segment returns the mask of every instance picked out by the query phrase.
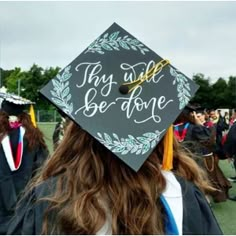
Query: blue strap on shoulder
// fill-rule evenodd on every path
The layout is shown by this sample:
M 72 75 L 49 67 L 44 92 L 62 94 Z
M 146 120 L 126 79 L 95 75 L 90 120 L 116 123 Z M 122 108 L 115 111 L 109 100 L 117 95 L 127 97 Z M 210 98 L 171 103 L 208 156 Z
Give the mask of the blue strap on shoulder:
M 165 220 L 165 234 L 170 235 L 179 235 L 179 233 L 174 217 L 170 208 L 165 198 L 161 194 L 160 199 L 162 204 L 164 208 L 165 212 L 166 219 Z

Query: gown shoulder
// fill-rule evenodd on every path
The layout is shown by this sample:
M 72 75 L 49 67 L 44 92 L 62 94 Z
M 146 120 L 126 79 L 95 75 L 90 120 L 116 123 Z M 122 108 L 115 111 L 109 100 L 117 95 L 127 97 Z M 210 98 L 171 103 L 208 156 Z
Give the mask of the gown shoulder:
M 7 235 L 40 235 L 42 230 L 44 214 L 48 206 L 48 202 L 45 200 L 38 200 L 49 195 L 53 192 L 55 182 L 55 178 L 51 178 L 33 189 L 29 192 L 20 200 L 18 204 L 14 215 L 11 220 L 9 225 Z
M 223 235 L 222 231 L 207 201 L 205 196 L 199 188 L 191 182 L 184 179 L 180 177 L 176 176 L 176 177 L 180 184 L 182 189 L 183 203 L 183 234 L 186 235 Z

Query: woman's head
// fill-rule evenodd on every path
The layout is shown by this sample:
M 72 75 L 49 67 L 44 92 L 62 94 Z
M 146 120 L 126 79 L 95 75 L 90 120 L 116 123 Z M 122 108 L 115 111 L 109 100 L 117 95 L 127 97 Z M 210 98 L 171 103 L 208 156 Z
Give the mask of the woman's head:
M 31 117 L 26 112 L 22 111 L 16 117 L 18 123 L 22 125 L 25 129 L 26 130 L 25 135 L 25 137 L 28 142 L 28 148 L 31 150 L 39 145 L 44 147 L 45 148 L 47 147 L 43 138 L 43 134 L 38 128 L 34 127 L 33 122 L 32 124 Z M 1 122 L 0 131 L 0 141 L 11 129 L 11 127 L 9 122 L 9 118 L 12 113 L 8 114 L 6 111 L 2 110 L 0 112 L 0 124 Z
M 205 111 L 203 110 L 197 110 L 196 113 L 197 118 L 198 118 L 202 125 L 203 124 L 207 121 L 206 120 Z
M 217 120 L 218 116 L 218 112 L 214 109 L 210 109 L 209 113 L 209 117 L 213 120 Z
M 164 147 L 162 140 L 153 152 L 144 163 L 138 172 L 134 171 L 79 126 L 71 122 L 67 128 L 64 139 L 42 170 L 36 184 L 46 180 L 53 176 L 57 176 L 57 186 L 54 196 L 47 198 L 51 203 L 51 207 L 58 210 L 57 219 L 60 226 L 59 231 L 65 234 L 95 234 L 102 226 L 105 222 L 107 211 L 108 210 L 112 216 L 112 234 L 164 234 L 163 221 L 162 208 L 159 199 L 160 194 L 164 191 L 166 184 L 165 179 L 161 172 L 161 166 Z M 180 147 L 178 143 L 174 141 L 174 172 L 178 175 L 182 176 L 196 183 L 201 188 L 206 188 L 207 184 L 197 166 L 186 154 Z M 44 224 L 44 232 L 48 233 L 47 229 L 49 221 L 45 219 Z
M 187 107 L 184 108 L 184 109 L 179 115 L 176 119 L 174 123 L 175 124 L 190 122 L 190 123 L 194 123 L 194 119 L 193 112 L 194 110 Z

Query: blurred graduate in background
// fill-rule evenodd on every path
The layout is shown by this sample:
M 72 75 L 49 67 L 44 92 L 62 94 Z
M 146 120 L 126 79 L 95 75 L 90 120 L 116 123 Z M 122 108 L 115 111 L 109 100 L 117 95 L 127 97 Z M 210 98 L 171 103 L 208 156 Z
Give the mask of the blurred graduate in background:
M 33 102 L 16 95 L 4 92 L 0 92 L 0 97 L 2 100 L 0 114 L 0 234 L 6 234 L 8 227 L 8 223 L 12 216 L 15 206 L 20 194 L 23 190 L 36 171 L 42 164 L 48 155 L 48 150 L 44 140 L 42 132 L 37 128 L 33 111 Z M 30 105 L 30 110 L 31 116 L 25 111 Z
M 65 131 L 66 128 L 69 122 L 69 118 L 65 116 L 65 114 L 59 110 L 58 109 L 58 113 L 59 113 L 61 117 L 60 121 L 56 124 L 52 137 L 53 143 L 53 150 L 57 150 L 56 149 L 63 139 Z

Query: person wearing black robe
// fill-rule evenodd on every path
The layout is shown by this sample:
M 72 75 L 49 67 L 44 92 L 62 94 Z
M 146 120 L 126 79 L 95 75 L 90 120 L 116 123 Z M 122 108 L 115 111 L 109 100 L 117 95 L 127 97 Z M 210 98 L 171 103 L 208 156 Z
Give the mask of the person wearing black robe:
M 216 155 L 216 132 L 215 127 L 213 123 L 207 122 L 205 122 L 205 117 L 204 112 L 202 108 L 198 108 L 196 112 L 198 117 L 202 120 L 203 124 L 203 125 L 207 127 L 211 133 L 211 138 L 209 142 L 209 149 L 213 151 L 213 155 L 209 155 L 204 158 L 204 165 L 206 170 L 208 174 L 208 176 L 212 184 L 215 188 L 220 190 L 221 191 L 216 191 L 212 193 L 211 192 L 212 199 L 213 197 L 214 202 L 221 202 L 226 201 L 229 197 L 229 190 L 232 186 L 228 179 L 225 176 L 219 165 L 219 155 Z
M 61 120 L 57 123 L 53 132 L 52 138 L 53 142 L 53 150 L 57 150 L 56 149 L 62 140 L 64 135 L 65 130 L 69 120 L 59 109 L 58 112 L 61 116 Z
M 226 140 L 224 144 L 224 150 L 226 153 L 227 157 L 232 158 L 233 160 L 235 171 L 236 169 L 236 120 L 231 127 L 227 135 Z M 234 178 L 236 182 L 236 175 Z
M 43 231 L 46 216 L 47 222 L 47 234 L 78 234 L 78 227 L 72 228 L 66 223 L 60 222 L 63 210 L 68 210 L 67 205 L 73 204 L 80 196 L 79 189 L 71 191 L 66 175 L 69 173 L 74 173 L 72 169 L 82 168 L 71 163 L 69 168 L 66 163 L 62 169 L 58 164 L 58 172 L 54 161 L 64 161 L 64 155 L 60 156 L 63 152 L 67 153 L 70 163 L 77 162 L 81 157 L 78 148 L 83 148 L 78 145 L 88 145 L 89 140 L 93 140 L 93 144 L 92 153 L 96 150 L 104 156 L 104 161 L 114 158 L 107 149 L 87 134 L 84 136 L 80 136 L 86 133 L 75 124 L 70 124 L 65 134 L 65 138 L 62 143 L 41 171 L 40 175 L 44 180 L 34 182 L 33 187 L 26 192 L 16 208 L 15 214 L 9 225 L 7 233 L 9 235 L 15 234 L 20 235 L 38 235 L 46 233 Z M 222 232 L 207 202 L 203 192 L 191 181 L 181 175 L 178 171 L 178 167 L 181 163 L 177 164 L 179 160 L 175 160 L 173 171 L 161 171 L 167 181 L 165 190 L 162 194 L 168 189 L 171 190 L 165 197 L 174 200 L 174 206 L 179 205 L 180 209 L 177 213 L 178 217 L 173 219 L 178 221 L 178 225 L 181 229 L 180 234 L 211 235 L 220 235 Z M 59 207 L 51 208 L 52 200 L 56 196 L 60 198 L 64 193 L 69 199 Z M 106 190 L 106 181 L 113 182 L 112 176 L 117 159 L 114 164 L 104 168 L 113 167 L 111 173 L 107 173 L 103 178 L 102 184 Z M 196 164 L 189 158 L 190 162 L 196 176 L 200 175 L 200 171 Z M 170 195 L 171 191 L 175 194 L 176 188 L 173 178 L 179 187 L 180 195 Z M 158 220 L 166 219 L 167 225 L 172 222 L 173 218 L 166 216 Z M 43 172 L 50 168 L 50 177 L 47 178 Z M 85 175 L 82 180 L 77 183 L 83 185 L 87 180 Z M 111 230 L 111 221 L 107 224 L 105 223 L 103 227 L 107 228 Z M 171 231 L 166 227 L 165 234 L 176 234 Z M 83 209 L 82 214 L 88 215 L 88 208 Z M 142 170 L 149 175 L 148 168 L 144 166 Z M 159 206 L 160 197 L 156 198 L 157 209 Z M 158 167 L 158 159 L 154 156 L 155 163 Z M 173 206 L 169 205 L 171 211 L 176 212 Z M 92 158 L 88 158 L 86 162 L 93 162 Z M 168 176 L 172 176 L 172 181 L 168 184 L 169 179 Z M 73 180 L 80 178 L 73 174 Z M 95 169 L 88 169 L 91 173 L 95 172 Z M 138 203 L 132 202 L 134 209 Z M 190 166 L 185 166 L 185 172 Z M 94 195 L 94 200 L 100 195 Z M 111 206 L 109 210 L 113 211 L 113 206 Z M 112 234 L 112 231 L 108 231 L 108 234 Z M 180 172 L 184 171 L 182 166 Z M 163 215 L 166 209 L 164 206 Z M 91 190 L 90 188 L 83 193 Z M 90 152 L 89 148 L 86 152 Z M 78 152 L 78 156 L 74 155 Z M 72 151 L 69 154 L 69 149 Z M 121 165 L 123 163 L 117 162 Z M 78 188 L 82 187 L 76 185 Z M 69 197 L 71 193 L 73 196 Z M 69 143 L 75 143 L 72 145 Z M 90 183 L 93 185 L 93 181 Z
M 232 159 L 233 164 L 235 172 L 236 170 L 236 121 L 235 121 L 229 130 L 228 134 L 227 135 L 226 140 L 224 144 L 224 150 L 226 154 L 227 157 L 231 159 Z M 230 177 L 229 180 L 236 182 L 236 176 L 232 176 L 234 177 Z M 236 201 L 236 196 L 230 196 L 229 199 L 235 201 Z
M 174 132 L 175 136 L 180 143 L 189 150 L 197 156 L 206 156 L 212 153 L 212 151 L 208 148 L 207 144 L 212 141 L 211 140 L 211 133 L 209 129 L 203 125 L 199 119 L 198 119 L 195 111 L 197 107 L 190 104 L 188 104 L 184 109 L 180 115 L 179 115 L 174 123 Z M 199 158 L 195 159 L 198 163 L 199 159 Z
M 208 204 L 204 195 L 194 184 L 186 180 L 181 177 L 176 176 L 176 178 L 180 184 L 182 189 L 183 199 L 183 226 L 182 231 L 183 235 L 221 235 L 222 232 L 219 226 L 211 209 Z M 35 188 L 21 201 L 19 206 L 16 211 L 15 215 L 12 219 L 7 234 L 10 235 L 40 235 L 42 232 L 43 218 L 48 206 L 47 200 L 42 200 L 38 201 L 39 199 L 44 197 L 50 195 L 55 188 L 56 178 L 52 178 Z M 56 210 L 49 216 L 51 224 L 51 228 L 55 224 L 55 216 L 57 215 Z M 56 234 L 60 234 L 63 232 L 55 232 L 50 228 L 49 233 Z
M 209 196 L 210 194 L 215 202 L 222 202 L 227 200 L 229 196 L 228 195 L 229 190 L 232 186 L 226 178 L 223 173 L 218 164 L 218 158 L 214 156 L 215 144 L 215 131 L 213 127 L 205 126 L 203 122 L 197 117 L 197 112 L 202 112 L 203 114 L 202 108 L 193 106 L 194 105 L 189 104 L 183 111 L 179 116 L 176 121 L 175 130 L 176 138 L 180 141 L 182 145 L 192 152 L 196 162 L 207 172 L 209 180 L 210 180 L 212 185 L 216 190 L 209 192 Z M 185 126 L 187 129 L 183 130 Z
M 1 129 L 0 142 L 0 234 L 6 234 L 9 222 L 14 212 L 16 204 L 19 198 L 21 193 L 38 168 L 40 167 L 48 155 L 48 150 L 43 140 L 42 133 L 35 127 L 33 125 L 28 114 L 24 112 L 25 106 L 27 105 L 25 99 L 23 104 L 14 104 L 15 101 L 10 98 L 11 102 L 7 101 L 12 95 L 5 95 L 0 114 Z

